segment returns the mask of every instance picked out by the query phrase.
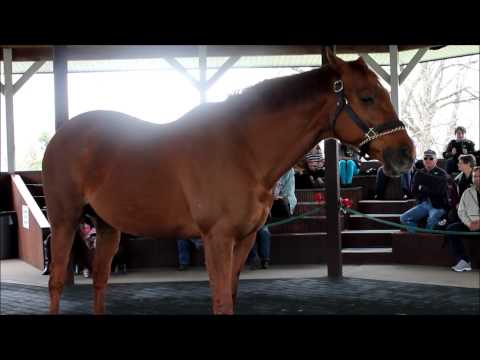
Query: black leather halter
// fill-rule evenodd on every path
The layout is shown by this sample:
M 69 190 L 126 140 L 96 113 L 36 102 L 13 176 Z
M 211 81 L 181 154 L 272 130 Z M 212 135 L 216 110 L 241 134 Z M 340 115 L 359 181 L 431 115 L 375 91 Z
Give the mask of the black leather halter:
M 352 109 L 344 93 L 343 80 L 336 80 L 333 85 L 333 89 L 337 97 L 336 110 L 333 120 L 332 130 L 335 135 L 335 129 L 337 118 L 344 109 L 351 119 L 364 133 L 364 137 L 361 142 L 357 145 L 360 155 L 364 157 L 367 152 L 368 143 L 377 138 L 386 135 L 400 131 L 405 131 L 405 125 L 397 118 L 394 119 L 375 127 L 369 127 Z

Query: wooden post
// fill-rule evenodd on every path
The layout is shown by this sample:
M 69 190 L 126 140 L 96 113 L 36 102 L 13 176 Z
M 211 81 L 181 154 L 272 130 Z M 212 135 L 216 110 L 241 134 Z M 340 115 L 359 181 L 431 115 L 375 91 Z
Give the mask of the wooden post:
M 7 167 L 8 172 L 12 175 L 15 171 L 15 159 L 14 114 L 14 107 L 13 98 L 14 94 L 13 79 L 13 53 L 11 48 L 4 48 L 3 50 L 5 85 L 4 87 L 5 103 L 6 131 Z
M 342 271 L 341 235 L 340 218 L 340 206 L 339 201 L 340 193 L 339 170 L 339 144 L 337 139 L 330 138 L 325 141 L 326 192 L 327 228 L 327 262 L 328 276 L 337 278 L 343 276 Z
M 207 46 L 203 45 L 202 45 L 200 46 L 199 47 L 199 73 L 200 71 L 199 81 L 200 103 L 202 104 L 206 102 L 207 84 Z
M 66 48 L 63 46 L 55 46 L 53 53 L 54 88 L 55 118 L 55 130 L 57 130 L 69 119 L 68 108 L 68 84 L 67 77 L 68 73 Z M 74 285 L 73 258 L 73 254 L 71 254 L 68 266 L 65 284 L 66 286 L 70 286 Z
M 67 76 L 68 70 L 67 65 L 66 48 L 61 46 L 54 46 L 53 67 L 54 72 L 55 112 L 55 129 L 58 130 L 62 126 L 63 122 L 69 120 L 68 109 L 68 87 Z
M 399 54 L 397 45 L 389 45 L 390 57 L 390 81 L 391 91 L 390 93 L 392 105 L 393 105 L 398 117 L 401 118 L 399 102 Z
M 1 81 L 2 66 L 2 62 L 0 60 L 0 173 L 1 173 L 3 168 L 2 165 L 2 131 L 1 106 L 2 101 L 1 100 L 1 94 L 4 94 L 4 86 L 2 82 Z

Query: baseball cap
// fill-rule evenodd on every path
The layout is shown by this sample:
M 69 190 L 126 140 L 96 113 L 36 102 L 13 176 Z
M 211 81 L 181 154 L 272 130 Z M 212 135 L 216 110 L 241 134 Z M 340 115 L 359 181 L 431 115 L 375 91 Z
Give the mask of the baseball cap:
M 429 149 L 425 151 L 423 155 L 424 155 L 424 157 L 428 156 L 433 158 L 434 159 L 438 158 L 436 156 L 436 152 L 433 150 Z

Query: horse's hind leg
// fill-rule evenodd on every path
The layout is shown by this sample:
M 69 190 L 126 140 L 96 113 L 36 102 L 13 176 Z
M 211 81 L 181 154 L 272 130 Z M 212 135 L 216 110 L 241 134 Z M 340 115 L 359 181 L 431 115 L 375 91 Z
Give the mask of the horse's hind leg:
M 69 260 L 75 234 L 80 218 L 82 210 L 81 204 L 75 207 L 72 202 L 68 207 L 68 210 L 56 211 L 55 205 L 49 205 L 48 212 L 51 225 L 51 231 L 52 235 L 51 242 L 51 258 L 49 283 L 50 305 L 50 314 L 58 314 L 59 308 L 60 297 L 63 290 L 67 274 Z
M 120 232 L 109 225 L 99 218 L 96 218 L 97 238 L 92 272 L 94 291 L 94 314 L 102 314 L 104 310 L 105 291 L 107 284 L 109 278 L 112 260 L 115 254 L 118 250 L 120 239 Z

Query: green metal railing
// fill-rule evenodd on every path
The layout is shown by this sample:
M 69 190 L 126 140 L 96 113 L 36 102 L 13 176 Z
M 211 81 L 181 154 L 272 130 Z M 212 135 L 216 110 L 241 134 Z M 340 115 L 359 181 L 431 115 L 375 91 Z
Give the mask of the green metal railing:
M 376 222 L 391 226 L 397 228 L 406 230 L 412 233 L 426 233 L 446 235 L 476 236 L 480 236 L 480 232 L 466 231 L 453 231 L 441 230 L 427 229 L 414 226 L 405 225 L 390 221 L 379 219 L 369 215 L 350 208 L 345 207 L 341 205 L 340 208 L 344 213 L 348 213 L 361 216 Z M 267 224 L 266 227 L 268 228 L 296 221 L 303 218 L 313 215 L 321 211 L 325 204 L 318 204 L 319 207 L 305 213 L 301 215 L 290 217 L 286 219 L 274 222 Z

